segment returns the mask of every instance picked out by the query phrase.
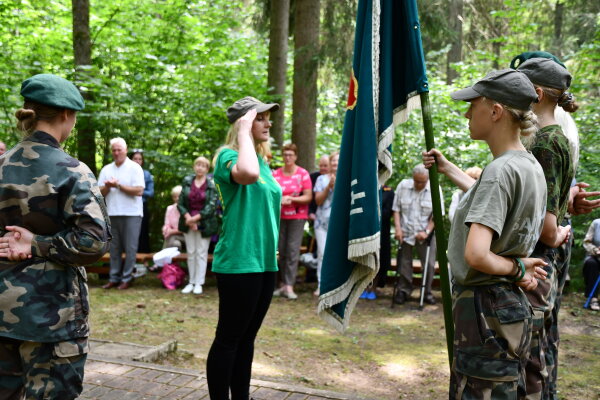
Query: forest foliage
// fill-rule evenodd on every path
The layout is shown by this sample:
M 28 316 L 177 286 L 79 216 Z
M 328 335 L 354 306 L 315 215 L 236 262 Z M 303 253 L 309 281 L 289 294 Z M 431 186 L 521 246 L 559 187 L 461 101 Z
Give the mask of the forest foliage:
M 169 190 L 191 171 L 192 160 L 199 155 L 210 157 L 223 141 L 228 128 L 224 111 L 234 101 L 248 94 L 267 100 L 268 19 L 270 0 L 90 0 L 90 29 L 92 44 L 92 65 L 86 67 L 87 79 L 84 87 L 94 95 L 81 117 L 89 117 L 95 130 L 97 169 L 111 160 L 107 142 L 116 135 L 126 138 L 130 149 L 141 148 L 145 151 L 146 167 L 155 175 L 156 197 L 151 202 L 153 242 L 159 247 L 163 209 L 170 201 Z M 462 116 L 467 105 L 451 101 L 448 92 L 468 85 L 491 69 L 507 67 L 512 57 L 522 52 L 541 49 L 553 52 L 563 59 L 574 77 L 572 91 L 582 106 L 574 116 L 580 132 L 581 154 L 577 179 L 600 189 L 599 102 L 600 54 L 600 2 L 580 0 L 462 0 L 462 32 L 455 32 L 448 20 L 448 9 L 454 0 L 419 0 L 419 4 L 431 97 L 436 146 L 461 167 L 489 163 L 489 153 L 484 145 L 468 140 L 467 120 Z M 0 75 L 0 139 L 12 147 L 21 137 L 15 129 L 14 111 L 21 105 L 19 90 L 21 81 L 35 73 L 54 73 L 73 79 L 74 73 L 71 0 L 3 0 L 0 4 Z M 321 15 L 316 137 L 317 157 L 339 148 L 350 68 L 356 0 L 321 0 Z M 409 122 L 397 128 L 394 144 L 394 174 L 388 183 L 392 186 L 409 175 L 424 146 L 420 112 L 414 112 Z M 291 17 L 285 128 L 286 139 L 291 138 L 294 22 Z M 446 84 L 446 56 L 456 35 L 462 35 L 462 61 L 450 65 L 459 74 L 452 84 Z M 598 213 L 575 218 L 576 240 L 580 242 L 589 223 Z M 77 132 L 64 144 L 67 151 L 77 157 Z M 444 195 L 449 199 L 454 188 L 443 179 Z M 275 148 L 274 163 L 279 164 L 281 159 Z M 300 0 L 291 0 L 291 12 Z

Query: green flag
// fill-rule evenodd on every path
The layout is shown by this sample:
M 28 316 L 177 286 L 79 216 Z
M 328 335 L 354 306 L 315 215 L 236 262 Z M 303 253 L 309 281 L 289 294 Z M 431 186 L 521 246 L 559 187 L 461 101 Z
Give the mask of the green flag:
M 422 48 L 416 0 L 360 0 L 358 5 L 352 73 L 333 200 L 327 239 L 322 269 L 318 310 L 320 316 L 342 332 L 347 328 L 351 312 L 364 288 L 372 281 L 379 267 L 380 227 L 380 187 L 391 176 L 392 162 L 390 148 L 393 138 L 395 124 L 406 121 L 410 110 L 420 106 L 419 93 L 428 92 L 428 86 Z

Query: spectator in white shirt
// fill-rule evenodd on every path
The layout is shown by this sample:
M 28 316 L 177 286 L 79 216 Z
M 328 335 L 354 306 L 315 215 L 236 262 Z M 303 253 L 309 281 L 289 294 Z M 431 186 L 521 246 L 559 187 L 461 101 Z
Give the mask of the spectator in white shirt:
M 112 229 L 112 239 L 110 249 L 110 275 L 109 282 L 102 287 L 108 289 L 115 287 L 121 290 L 128 289 L 131 285 L 133 271 L 135 264 L 137 248 L 143 213 L 142 195 L 145 186 L 144 175 L 142 167 L 127 157 L 127 144 L 123 138 L 115 138 L 110 141 L 111 150 L 114 161 L 102 168 L 98 182 L 101 192 L 105 199 Z M 124 251 L 126 256 L 123 261 L 122 257 Z
M 394 300 L 396 304 L 401 304 L 410 298 L 412 290 L 413 254 L 413 248 L 416 249 L 422 265 L 424 265 L 427 257 L 427 252 L 429 248 L 428 268 L 426 280 L 426 288 L 424 301 L 429 304 L 435 304 L 435 299 L 431 291 L 435 265 L 436 243 L 433 233 L 434 225 L 432 211 L 432 204 L 428 170 L 421 163 L 413 169 L 413 178 L 402 180 L 397 187 L 392 208 L 394 217 L 395 237 L 399 241 L 398 258 L 399 279 Z

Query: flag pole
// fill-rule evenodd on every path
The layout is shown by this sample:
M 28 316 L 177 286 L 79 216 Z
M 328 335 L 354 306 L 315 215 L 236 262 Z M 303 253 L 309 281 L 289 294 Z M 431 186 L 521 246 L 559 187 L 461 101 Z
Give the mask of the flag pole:
M 435 233 L 437 245 L 437 259 L 439 267 L 442 295 L 445 326 L 447 346 L 450 366 L 452 365 L 453 351 L 454 329 L 452 311 L 452 299 L 450 289 L 447 258 L 446 254 L 447 246 L 447 241 L 444 230 L 441 208 L 441 199 L 439 182 L 436 163 L 436 168 L 432 168 L 429 173 L 431 194 L 433 207 L 433 214 L 435 226 Z M 428 92 L 420 93 L 421 105 L 425 135 L 426 149 L 430 150 L 435 147 L 430 105 Z

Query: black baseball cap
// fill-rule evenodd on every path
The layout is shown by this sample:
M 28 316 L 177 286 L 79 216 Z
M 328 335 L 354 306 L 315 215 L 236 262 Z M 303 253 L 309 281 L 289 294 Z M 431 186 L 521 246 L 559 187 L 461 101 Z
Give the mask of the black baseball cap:
M 231 106 L 227 110 L 226 114 L 229 122 L 233 123 L 252 109 L 256 109 L 257 113 L 260 113 L 268 111 L 276 111 L 280 108 L 279 104 L 275 103 L 264 103 L 257 99 L 251 96 L 247 96 L 237 101 Z
M 523 110 L 529 110 L 533 102 L 537 102 L 538 97 L 534 87 L 530 80 L 524 73 L 511 69 L 504 69 L 502 70 L 494 70 L 490 72 L 482 79 L 470 87 L 451 93 L 451 98 L 457 100 L 470 101 L 478 97 L 485 97 L 516 109 Z

